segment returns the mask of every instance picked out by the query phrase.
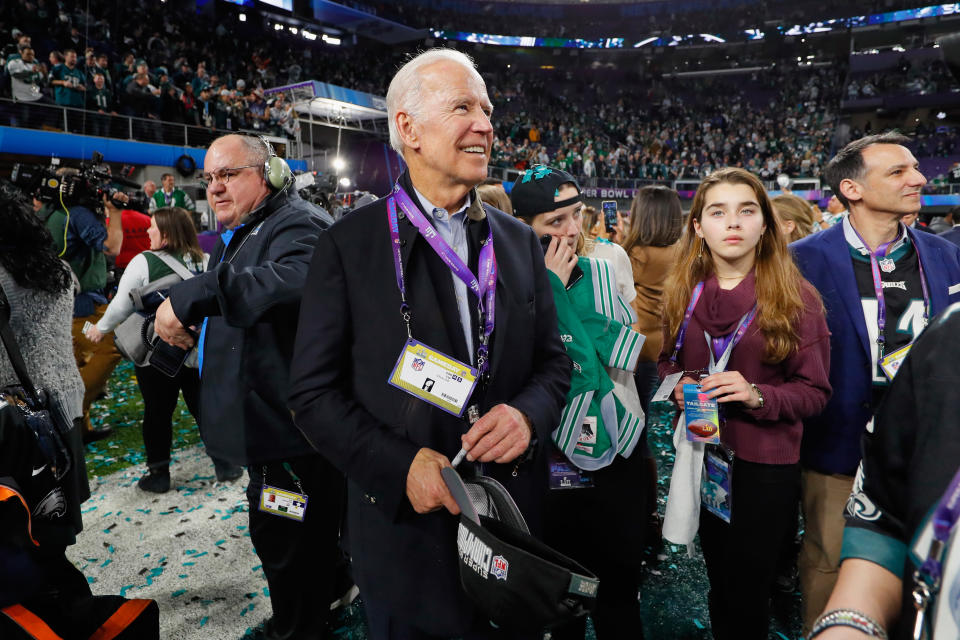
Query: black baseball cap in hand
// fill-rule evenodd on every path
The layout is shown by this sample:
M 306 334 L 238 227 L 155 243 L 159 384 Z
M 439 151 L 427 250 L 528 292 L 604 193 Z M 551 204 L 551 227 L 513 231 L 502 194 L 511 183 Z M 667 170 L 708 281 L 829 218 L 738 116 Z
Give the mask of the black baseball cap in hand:
M 479 476 L 464 481 L 453 467 L 446 467 L 441 472 L 461 511 L 457 536 L 461 583 L 467 594 L 485 616 L 500 627 L 519 630 L 536 630 L 553 627 L 584 615 L 595 607 L 599 580 L 584 567 L 533 537 L 513 499 L 502 485 L 492 478 Z

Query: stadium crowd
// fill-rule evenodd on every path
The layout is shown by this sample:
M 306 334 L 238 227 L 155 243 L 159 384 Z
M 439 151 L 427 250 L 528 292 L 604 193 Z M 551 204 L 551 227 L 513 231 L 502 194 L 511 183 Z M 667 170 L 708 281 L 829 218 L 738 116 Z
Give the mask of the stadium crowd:
M 698 178 L 721 166 L 742 166 L 768 180 L 783 172 L 796 177 L 818 177 L 834 143 L 830 138 L 842 100 L 877 95 L 900 88 L 923 93 L 948 84 L 942 62 L 902 63 L 897 74 L 847 75 L 845 60 L 830 61 L 830 66 L 804 67 L 787 58 L 764 70 L 740 76 L 671 80 L 649 70 L 631 74 L 587 66 L 576 72 L 482 68 L 499 115 L 492 164 L 521 170 L 535 163 L 556 165 L 591 182 L 597 178 L 661 181 Z M 295 138 L 299 124 L 284 95 L 264 95 L 264 89 L 311 78 L 383 95 L 384 81 L 402 62 L 402 56 L 390 48 L 370 44 L 364 48 L 306 47 L 286 32 L 251 30 L 247 23 L 220 24 L 188 5 L 140 3 L 128 8 L 135 28 L 117 38 L 102 6 L 95 3 L 89 8 L 62 3 L 55 12 L 25 0 L 16 0 L 0 9 L 0 39 L 7 38 L 0 92 L 21 103 L 9 113 L 13 124 L 63 126 L 63 118 L 42 107 L 30 111 L 29 104 L 52 104 L 90 110 L 86 121 L 72 111 L 67 126 L 96 135 L 127 135 L 127 127 L 112 117 L 119 114 L 168 123 L 183 123 L 215 131 L 247 130 Z M 954 145 L 942 138 L 928 141 L 920 124 L 916 149 L 919 156 L 952 154 Z M 161 130 L 141 120 L 135 124 L 137 136 L 158 141 Z
M 958 85 L 944 63 L 940 60 L 911 61 L 903 57 L 894 72 L 851 74 L 843 91 L 844 100 L 855 100 L 859 98 L 873 98 L 892 95 L 927 95 L 957 91 Z
M 385 88 L 381 79 L 390 72 L 395 55 L 371 56 L 330 47 L 304 48 L 302 39 L 264 31 L 233 18 L 229 25 L 197 12 L 192 4 L 136 2 L 125 8 L 123 27 L 99 16 L 110 16 L 109 2 L 61 3 L 54 12 L 43 1 L 36 5 L 28 0 L 16 0 L 0 8 L 0 37 L 4 44 L 0 95 L 27 104 L 53 104 L 96 112 L 91 132 L 101 136 L 113 132 L 110 116 L 119 114 L 146 119 L 200 126 L 219 131 L 248 130 L 286 137 L 295 135 L 297 124 L 292 105 L 281 96 L 265 96 L 263 89 L 307 79 L 322 78 L 327 82 L 382 94 Z M 12 121 L 31 119 L 31 111 L 20 109 L 13 112 Z M 32 118 L 51 118 L 42 108 L 34 111 Z M 144 125 L 141 132 L 149 137 L 156 129 Z
M 770 69 L 732 78 L 661 79 L 605 77 L 601 72 L 569 82 L 556 73 L 506 75 L 490 86 L 494 103 L 505 107 L 498 117 L 493 165 L 523 169 L 535 163 L 559 166 L 577 176 L 642 179 L 663 181 L 703 177 L 720 166 L 743 166 L 768 181 L 783 171 L 793 176 L 818 177 L 830 151 L 843 72 L 842 66 L 810 69 L 782 63 Z

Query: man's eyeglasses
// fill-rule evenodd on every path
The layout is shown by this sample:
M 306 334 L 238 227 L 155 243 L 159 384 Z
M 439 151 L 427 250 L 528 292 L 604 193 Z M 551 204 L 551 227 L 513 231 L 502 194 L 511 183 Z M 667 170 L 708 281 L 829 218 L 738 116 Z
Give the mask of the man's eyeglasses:
M 261 166 L 258 164 L 250 164 L 231 168 L 222 168 L 212 172 L 201 174 L 200 179 L 201 186 L 206 189 L 214 185 L 212 184 L 219 183 L 225 185 L 234 177 L 239 174 L 242 169 L 251 168 Z

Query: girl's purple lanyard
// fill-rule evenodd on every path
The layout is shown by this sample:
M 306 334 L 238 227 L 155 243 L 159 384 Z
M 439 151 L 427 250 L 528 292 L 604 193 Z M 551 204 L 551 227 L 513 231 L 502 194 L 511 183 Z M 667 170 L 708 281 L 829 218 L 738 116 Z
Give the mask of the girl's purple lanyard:
M 873 284 L 878 307 L 877 327 L 878 361 L 884 358 L 885 329 L 886 313 L 882 280 L 879 262 L 880 258 L 885 260 L 888 249 L 895 241 L 888 242 L 880 245 L 876 251 L 870 251 L 869 247 L 857 230 L 851 224 L 850 227 L 868 252 L 870 261 Z M 921 258 L 917 250 L 917 258 L 924 301 L 924 326 L 928 322 L 930 315 L 930 301 L 927 284 Z
M 685 339 L 685 335 L 689 325 L 694 310 L 702 294 L 704 286 L 704 282 L 702 281 L 697 283 L 693 290 L 690 301 L 686 309 L 682 323 L 676 338 L 675 347 L 670 359 L 676 365 L 679 352 Z
M 710 347 L 710 362 L 708 371 L 711 374 L 725 371 L 733 349 L 743 337 L 756 315 L 757 308 L 755 304 L 741 319 L 735 331 L 728 335 L 718 338 L 713 338 L 705 330 L 704 335 Z
M 735 331 L 725 337 L 713 338 L 706 332 L 703 332 L 707 340 L 710 353 L 710 361 L 709 370 L 710 374 L 725 370 L 730 354 L 743 337 L 755 317 L 756 309 L 756 304 L 748 313 L 743 316 Z M 671 359 L 673 363 L 677 362 L 679 352 L 682 347 L 693 312 L 702 294 L 705 282 L 701 281 L 695 286 L 676 340 L 674 349 Z
M 443 239 L 400 185 L 396 184 L 393 193 L 388 199 L 387 203 L 389 228 L 392 242 L 395 271 L 402 302 L 401 313 L 407 328 L 408 338 L 412 339 L 410 322 L 411 310 L 406 298 L 406 293 L 399 234 L 397 204 L 423 237 L 455 275 L 462 280 L 477 298 L 482 326 L 480 332 L 477 353 L 477 368 L 481 375 L 485 375 L 489 367 L 488 344 L 495 325 L 495 296 L 497 268 L 491 227 L 487 239 L 479 251 L 479 278 L 474 275 L 463 261 Z
M 958 470 L 932 516 L 933 537 L 926 560 L 914 574 L 913 601 L 917 611 L 913 636 L 915 640 L 922 640 L 927 637 L 926 610 L 931 599 L 938 591 L 941 583 L 943 554 L 955 526 L 960 518 L 960 470 Z

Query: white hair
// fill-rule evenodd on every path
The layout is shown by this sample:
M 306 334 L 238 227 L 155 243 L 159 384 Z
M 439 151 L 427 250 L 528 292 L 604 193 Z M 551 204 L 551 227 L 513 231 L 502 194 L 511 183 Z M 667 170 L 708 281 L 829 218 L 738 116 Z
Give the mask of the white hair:
M 409 114 L 415 121 L 421 117 L 422 97 L 422 85 L 421 72 L 423 68 L 434 63 L 447 60 L 461 65 L 483 82 L 472 58 L 468 55 L 457 50 L 445 48 L 435 48 L 415 56 L 400 68 L 391 81 L 387 91 L 386 98 L 390 144 L 396 152 L 402 154 L 404 145 L 396 125 L 396 115 L 399 110 Z

